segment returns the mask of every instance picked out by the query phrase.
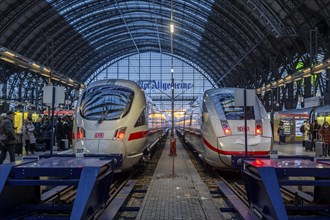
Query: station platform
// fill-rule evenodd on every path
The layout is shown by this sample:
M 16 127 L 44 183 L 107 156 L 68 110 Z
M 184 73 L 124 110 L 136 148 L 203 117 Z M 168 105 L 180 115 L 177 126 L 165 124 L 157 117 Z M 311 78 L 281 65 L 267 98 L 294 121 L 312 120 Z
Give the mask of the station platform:
M 279 155 L 286 155 L 290 156 L 303 155 L 314 157 L 315 157 L 315 151 L 305 151 L 305 149 L 302 145 L 302 143 L 292 144 L 282 144 L 280 145 L 276 143 L 274 143 L 273 148 L 275 150 L 277 150 Z
M 291 156 L 298 155 L 305 155 L 313 157 L 315 156 L 315 152 L 313 151 L 305 151 L 305 150 L 301 143 L 295 144 L 282 144 L 280 145 L 276 143 L 274 143 L 273 149 L 278 151 L 278 154 L 281 155 L 293 155 Z M 72 148 L 69 149 L 64 151 L 57 151 L 57 147 L 55 146 L 54 145 L 53 152 L 55 154 L 68 154 L 72 153 Z M 39 155 L 48 154 L 50 153 L 49 149 L 48 151 L 42 152 L 35 152 L 35 155 Z M 22 159 L 22 158 L 27 155 L 21 156 L 23 155 L 17 156 L 16 154 L 16 160 L 18 160 Z M 9 156 L 7 153 L 7 157 L 4 163 L 9 163 Z M 179 147 L 179 151 L 181 147 L 178 138 L 177 141 L 177 147 Z M 169 151 L 169 149 L 167 149 L 167 154 Z M 33 156 L 30 154 L 26 156 Z M 169 148 L 170 147 L 166 145 L 166 147 L 168 147 Z M 329 156 L 326 158 L 330 158 Z M 170 144 L 168 143 L 167 143 L 168 145 Z M 171 168 L 172 170 L 172 165 Z
M 212 199 L 212 197 L 207 187 L 201 179 L 197 171 L 193 165 L 178 138 L 176 138 L 176 151 L 177 155 L 173 157 L 169 156 L 170 148 L 170 141 L 168 138 L 151 182 L 136 219 L 189 219 L 224 219 L 218 207 L 216 207 Z
M 32 157 L 46 154 L 50 154 L 50 150 L 42 151 L 35 151 L 35 154 L 28 153 L 30 154 L 26 155 L 25 153 L 25 149 L 23 149 L 23 155 L 15 155 L 15 160 L 17 161 L 22 159 L 26 157 Z M 70 148 L 66 150 L 63 150 L 59 151 L 58 152 L 57 147 L 58 146 L 54 145 L 53 150 L 53 154 L 72 154 L 74 149 Z M 7 156 L 3 164 L 11 162 L 10 161 L 9 155 L 7 152 Z

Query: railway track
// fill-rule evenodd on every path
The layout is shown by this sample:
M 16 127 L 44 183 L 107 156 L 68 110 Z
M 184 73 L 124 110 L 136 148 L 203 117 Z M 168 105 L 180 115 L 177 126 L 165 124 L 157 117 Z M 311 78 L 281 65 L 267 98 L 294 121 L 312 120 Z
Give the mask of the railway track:
M 249 208 L 249 204 L 244 184 L 240 170 L 222 171 L 216 170 L 202 162 L 198 156 L 193 150 L 190 146 L 185 145 L 188 152 L 189 157 L 206 185 L 211 193 L 212 193 L 215 204 L 221 209 L 219 210 L 225 210 L 230 208 L 230 204 L 220 195 L 218 187 L 216 183 L 220 181 L 224 182 L 229 189 Z M 310 195 L 310 191 L 305 192 L 299 191 L 292 187 L 282 187 L 281 190 L 283 200 L 286 205 L 312 204 L 312 196 Z M 228 213 L 223 215 L 227 219 L 238 219 L 240 218 L 237 214 L 233 213 Z

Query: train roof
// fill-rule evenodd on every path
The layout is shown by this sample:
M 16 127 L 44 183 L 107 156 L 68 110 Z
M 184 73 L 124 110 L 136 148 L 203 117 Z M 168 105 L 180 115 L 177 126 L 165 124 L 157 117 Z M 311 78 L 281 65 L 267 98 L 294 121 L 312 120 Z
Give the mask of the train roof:
M 291 109 L 283 111 L 279 111 L 278 114 L 285 114 L 283 115 L 288 114 L 305 114 L 309 115 L 312 109 L 313 108 L 304 108 L 300 109 Z
M 330 113 L 330 105 L 324 105 L 326 106 L 321 106 L 317 108 L 316 107 L 316 112 L 319 113 Z
M 87 89 L 96 86 L 107 85 L 111 84 L 119 86 L 127 87 L 132 89 L 134 91 L 142 91 L 142 90 L 138 84 L 136 82 L 128 80 L 122 79 L 108 79 L 104 80 L 101 80 L 93 82 L 88 85 Z
M 278 114 L 294 114 L 303 113 L 310 114 L 313 109 L 318 114 L 330 114 L 330 105 L 327 105 L 323 106 L 313 107 L 298 109 L 291 109 L 283 111 L 278 112 Z
M 230 87 L 226 88 L 219 88 L 209 89 L 205 91 L 205 94 L 210 95 L 212 95 L 222 93 L 232 93 L 239 90 L 244 90 L 244 88 L 237 88 L 233 87 Z

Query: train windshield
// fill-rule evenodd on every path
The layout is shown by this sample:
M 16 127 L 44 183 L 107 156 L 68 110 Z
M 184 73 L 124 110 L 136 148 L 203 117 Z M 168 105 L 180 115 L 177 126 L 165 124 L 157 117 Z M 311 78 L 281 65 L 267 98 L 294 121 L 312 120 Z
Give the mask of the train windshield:
M 87 89 L 84 93 L 81 100 L 80 109 L 81 116 L 86 119 L 91 120 L 98 120 L 100 123 L 104 120 L 114 120 L 119 119 L 125 116 L 129 111 L 133 100 L 134 94 L 133 90 L 125 87 L 112 85 L 103 85 L 101 86 L 97 86 Z
M 236 106 L 235 103 L 234 93 L 219 93 L 213 95 L 212 98 L 214 104 L 220 117 L 220 119 L 227 120 L 244 120 L 244 106 Z M 246 118 L 247 120 L 251 120 L 255 119 L 254 107 L 252 106 L 247 106 L 246 109 L 247 116 Z M 223 114 L 226 118 L 221 117 Z

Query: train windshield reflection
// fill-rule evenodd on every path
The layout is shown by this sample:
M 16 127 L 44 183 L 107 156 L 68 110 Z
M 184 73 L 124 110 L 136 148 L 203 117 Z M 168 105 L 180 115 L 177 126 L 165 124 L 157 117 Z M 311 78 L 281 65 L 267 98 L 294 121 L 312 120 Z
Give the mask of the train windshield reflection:
M 134 93 L 131 89 L 119 86 L 109 85 L 104 85 L 100 86 L 93 87 L 85 91 L 82 98 L 80 108 L 80 112 L 82 117 L 89 120 L 115 120 L 123 117 L 129 112 L 134 95 Z

